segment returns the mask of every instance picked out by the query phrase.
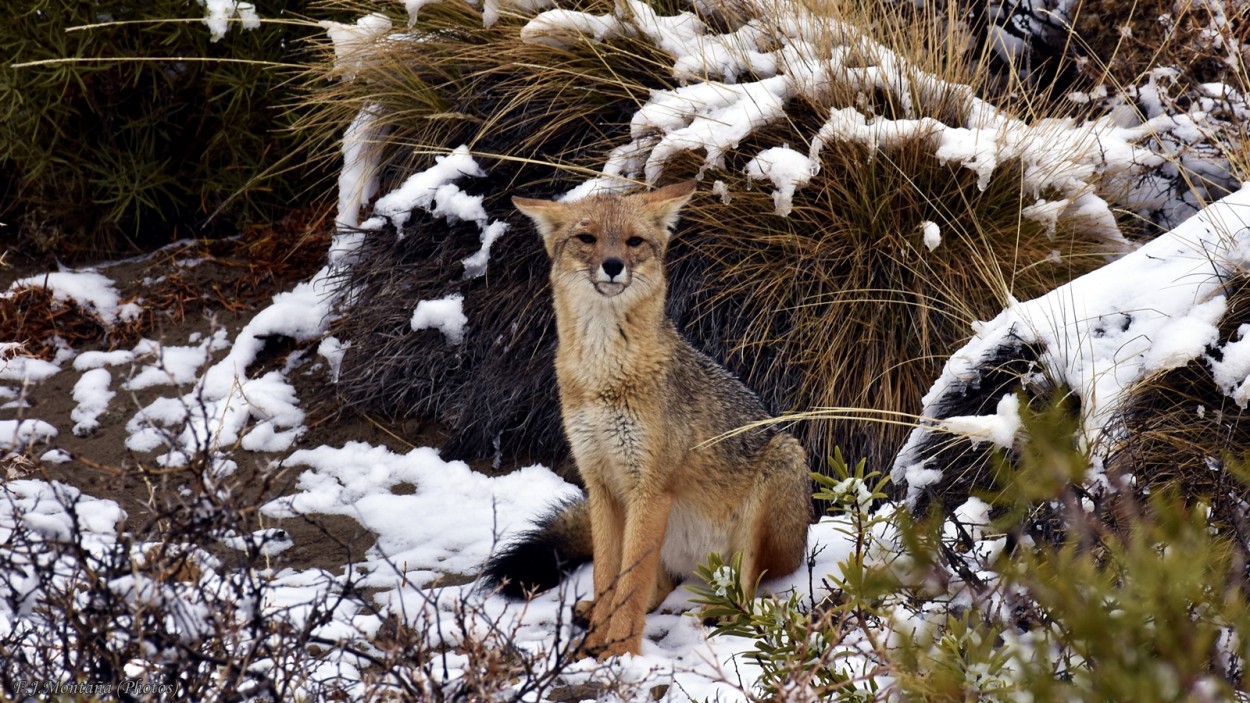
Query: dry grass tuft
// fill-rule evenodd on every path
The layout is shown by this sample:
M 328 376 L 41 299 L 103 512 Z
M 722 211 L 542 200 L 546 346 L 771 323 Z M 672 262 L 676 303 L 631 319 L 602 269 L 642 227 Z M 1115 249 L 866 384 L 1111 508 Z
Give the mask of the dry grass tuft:
M 680 299 L 679 325 L 758 389 L 776 412 L 790 412 L 825 407 L 858 407 L 914 414 L 949 353 L 968 339 L 972 322 L 996 316 L 1011 295 L 1024 299 L 1039 295 L 1102 263 L 1105 245 L 1062 226 L 1052 238 L 1043 227 L 1021 218 L 1022 197 L 1017 180 L 1004 173 L 979 192 L 972 171 L 938 163 L 924 143 L 913 143 L 873 155 L 859 145 L 840 144 L 825 150 L 823 172 L 797 199 L 788 219 L 772 215 L 769 195 L 735 182 L 728 207 L 708 197 L 695 202 L 687 215 L 695 224 L 675 249 L 673 298 Z M 906 437 L 906 425 L 844 421 L 827 417 L 806 422 L 795 429 L 818 459 L 830 456 L 836 445 L 851 455 L 888 462 Z M 924 243 L 921 224 L 928 221 L 940 227 L 941 243 L 931 252 Z
M 1250 449 L 1250 415 L 1216 385 L 1208 362 L 1201 357 L 1181 367 L 1157 374 L 1139 385 L 1130 395 L 1117 422 L 1127 438 L 1107 461 L 1109 470 L 1135 477 L 1137 487 L 1152 493 L 1170 486 L 1189 502 L 1202 501 L 1210 505 L 1212 520 L 1222 527 L 1234 529 L 1246 537 L 1245 506 L 1250 503 L 1250 485 L 1244 473 Z M 1226 284 L 1228 310 L 1220 325 L 1219 346 L 1239 338 L 1239 327 L 1250 322 L 1250 276 L 1243 275 Z M 1217 350 L 1210 353 L 1219 359 Z
M 41 287 L 25 287 L 12 292 L 11 296 L 0 299 L 0 338 L 21 344 L 25 354 L 50 361 L 58 351 L 57 338 L 75 345 L 85 342 L 96 342 L 109 336 L 109 326 L 94 313 L 71 301 L 57 301 L 48 289 Z

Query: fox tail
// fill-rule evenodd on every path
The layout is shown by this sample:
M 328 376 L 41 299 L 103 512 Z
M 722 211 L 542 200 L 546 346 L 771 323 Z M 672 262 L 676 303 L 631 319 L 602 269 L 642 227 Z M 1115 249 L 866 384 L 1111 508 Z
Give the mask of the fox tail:
M 533 527 L 502 547 L 487 560 L 482 577 L 483 584 L 513 598 L 520 599 L 554 587 L 568 574 L 592 558 L 592 549 L 589 511 L 584 495 L 552 505 Z

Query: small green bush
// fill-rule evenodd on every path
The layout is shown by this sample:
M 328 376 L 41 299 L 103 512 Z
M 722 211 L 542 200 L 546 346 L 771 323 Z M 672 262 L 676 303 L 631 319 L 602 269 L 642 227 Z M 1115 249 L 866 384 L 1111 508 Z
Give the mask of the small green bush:
M 300 19 L 309 0 L 276 0 L 256 3 L 262 26 L 244 31 L 236 20 L 226 35 L 215 43 L 203 22 L 204 8 L 190 0 L 13 0 L 0 27 L 0 45 L 7 47 L 0 71 L 0 222 L 7 223 L 6 239 L 25 252 L 71 257 L 87 253 L 104 254 L 154 246 L 181 236 L 217 231 L 288 210 L 311 182 L 299 158 L 306 136 L 286 129 L 292 120 L 284 106 L 295 101 L 293 62 L 304 39 L 320 29 Z
M 1069 443 L 1071 418 L 1054 408 L 1025 414 L 1029 440 L 1015 467 L 1001 461 L 997 491 L 985 498 L 991 519 L 977 521 L 953 512 L 924 521 L 888 511 L 869 513 L 871 499 L 882 491 L 876 477 L 837 461 L 839 479 L 826 479 L 822 497 L 845 515 L 856 545 L 837 573 L 824 578 L 832 593 L 822 602 L 745 598 L 736 585 L 736 572 L 717 557 L 700 573 L 710 586 L 699 591 L 705 615 L 720 618 L 717 630 L 755 639 L 750 657 L 762 670 L 754 693 L 765 700 L 802 698 L 801 690 L 838 700 L 977 701 L 1232 701 L 1245 684 L 1245 666 L 1250 653 L 1250 599 L 1244 529 L 1218 527 L 1211 522 L 1209 504 L 1186 485 L 1155 486 L 1148 496 L 1128 490 L 1099 499 L 1072 482 L 1089 462 Z M 1248 474 L 1238 462 L 1230 462 L 1228 480 L 1246 482 Z M 885 522 L 892 522 L 894 538 L 882 537 Z

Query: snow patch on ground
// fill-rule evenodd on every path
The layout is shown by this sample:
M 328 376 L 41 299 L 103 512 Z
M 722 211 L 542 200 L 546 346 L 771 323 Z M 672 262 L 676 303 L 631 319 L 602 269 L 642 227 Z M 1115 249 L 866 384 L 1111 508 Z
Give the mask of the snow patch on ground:
M 83 437 L 92 435 L 99 426 L 99 417 L 107 411 L 110 402 L 116 394 L 110 388 L 112 377 L 107 369 L 97 368 L 85 372 L 75 385 L 72 394 L 77 405 L 71 412 L 71 419 L 76 422 L 72 431 L 77 436 Z
M 56 301 L 73 301 L 85 310 L 92 313 L 106 324 L 135 319 L 142 310 L 136 303 L 121 303 L 119 294 L 112 280 L 102 274 L 91 271 L 72 272 L 62 271 L 19 279 L 11 284 L 9 290 L 0 297 L 12 297 L 14 291 L 25 288 L 39 287 L 46 288 Z
M 324 446 L 292 453 L 288 465 L 309 467 L 298 477 L 295 494 L 271 502 L 262 511 L 275 519 L 314 514 L 352 516 L 378 537 L 358 568 L 367 586 L 381 590 L 376 598 L 386 613 L 395 613 L 411 623 L 432 624 L 432 636 L 454 645 L 460 635 L 452 626 L 464 602 L 505 632 L 516 625 L 520 647 L 549 648 L 558 622 L 562 637 L 578 636 L 569 626 L 573 602 L 591 592 L 591 568 L 582 567 L 561 586 L 523 605 L 480 590 L 476 584 L 438 588 L 438 580 L 445 575 L 475 575 L 495 548 L 526 527 L 550 503 L 576 495 L 579 491 L 542 466 L 532 466 L 500 477 L 488 477 L 459 462 L 442 460 L 434 449 L 422 448 L 402 453 L 354 441 L 340 447 Z M 679 587 L 647 620 L 642 655 L 615 661 L 613 672 L 674 685 L 670 700 L 741 698 L 736 674 L 741 672 L 747 685 L 755 674 L 740 659 L 749 642 L 735 636 L 709 639 L 706 627 L 692 613 L 691 595 Z M 810 529 L 809 548 L 817 553 L 813 580 L 806 570 L 764 583 L 767 591 L 805 593 L 826 574 L 835 573 L 854 545 L 846 520 L 828 518 Z M 588 660 L 579 666 L 585 673 L 571 672 L 568 684 L 605 674 Z

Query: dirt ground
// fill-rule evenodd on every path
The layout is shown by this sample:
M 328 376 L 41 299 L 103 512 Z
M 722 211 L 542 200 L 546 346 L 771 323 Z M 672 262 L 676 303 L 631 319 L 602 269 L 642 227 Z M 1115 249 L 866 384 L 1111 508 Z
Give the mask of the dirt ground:
M 167 346 L 188 345 L 224 327 L 230 340 L 271 297 L 312 276 L 322 263 L 329 237 L 303 234 L 295 241 L 272 247 L 282 261 L 264 261 L 246 235 L 229 245 L 194 243 L 176 245 L 140 259 L 97 265 L 96 270 L 114 280 L 123 300 L 138 300 L 145 310 L 140 322 L 125 329 L 101 330 L 74 317 L 82 312 L 26 299 L 24 305 L 0 304 L 0 341 L 25 341 L 27 349 L 51 359 L 56 347 L 51 336 L 66 336 L 75 352 L 132 348 L 141 337 L 156 340 Z M 0 461 L 0 475 L 6 479 L 37 478 L 67 483 L 94 497 L 116 500 L 126 512 L 129 525 L 139 524 L 155 511 L 151 508 L 177 492 L 186 477 L 156 464 L 156 454 L 136 454 L 125 447 L 126 425 L 136 412 L 157 398 L 182 395 L 190 388 L 164 385 L 133 392 L 120 389 L 123 380 L 143 367 L 138 359 L 135 367 L 112 367 L 114 396 L 96 431 L 86 438 L 74 435 L 71 414 L 76 405 L 71 393 L 82 374 L 66 361 L 61 370 L 43 383 L 21 390 L 23 402 L 0 410 L 0 420 L 32 418 L 53 424 L 59 432 L 55 439 Z M 290 493 L 304 467 L 284 465 L 285 455 L 238 451 L 233 456 L 239 467 L 225 484 L 241 498 L 246 525 L 284 530 L 295 544 L 273 558 L 273 567 L 341 569 L 361 557 L 374 538 L 352 518 L 332 516 L 279 520 L 263 517 L 254 508 L 278 496 Z M 270 340 L 250 373 L 294 365 L 287 374 L 306 413 L 306 431 L 293 449 L 360 441 L 402 452 L 417 446 L 440 446 L 440 430 L 427 421 L 374 418 L 345 408 L 337 401 L 326 365 L 315 353 L 316 342 L 301 346 L 288 339 Z M 0 290 L 8 290 L 13 281 L 48 271 L 46 266 L 9 257 L 0 268 Z M 39 457 L 53 447 L 67 451 L 73 458 L 63 463 L 42 462 Z M 471 467 L 489 469 L 490 460 L 470 461 Z M 210 365 L 226 353 L 214 353 Z

